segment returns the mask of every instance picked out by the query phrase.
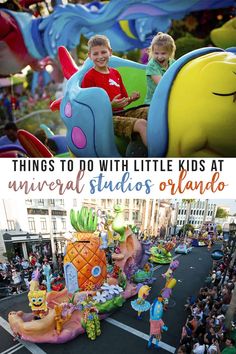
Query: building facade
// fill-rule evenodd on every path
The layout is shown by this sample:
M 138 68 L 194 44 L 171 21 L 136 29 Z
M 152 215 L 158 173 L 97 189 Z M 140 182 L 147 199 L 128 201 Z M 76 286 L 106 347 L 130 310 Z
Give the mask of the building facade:
M 206 200 L 193 200 L 189 199 L 189 200 L 174 201 L 175 219 L 174 224 L 177 233 L 185 224 L 191 224 L 196 230 L 200 230 L 201 226 L 204 222 L 210 221 L 214 222 L 217 210 L 217 205 Z
M 66 241 L 74 231 L 70 223 L 70 208 L 77 210 L 84 206 L 91 208 L 97 213 L 99 209 L 103 215 L 108 214 L 114 217 L 114 206 L 118 204 L 122 205 L 124 210 L 124 220 L 127 225 L 135 225 L 143 232 L 147 232 L 151 235 L 163 236 L 168 234 L 172 221 L 172 206 L 170 200 L 162 200 L 152 199 L 148 200 L 140 199 L 85 199 L 81 200 L 73 199 L 28 199 L 17 202 L 17 207 L 14 200 L 5 199 L 0 201 L 0 261 L 7 255 L 10 259 L 16 254 L 27 259 L 31 252 L 37 252 L 45 256 L 49 256 L 56 254 L 63 253 L 64 245 Z

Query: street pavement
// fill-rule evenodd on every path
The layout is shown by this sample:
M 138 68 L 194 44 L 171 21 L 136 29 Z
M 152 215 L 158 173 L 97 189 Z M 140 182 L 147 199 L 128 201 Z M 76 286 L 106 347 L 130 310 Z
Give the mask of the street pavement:
M 149 311 L 144 313 L 141 320 L 137 320 L 137 314 L 131 307 L 130 302 L 132 299 L 127 300 L 123 307 L 106 319 L 101 322 L 102 335 L 94 341 L 89 340 L 85 334 L 78 337 L 72 341 L 64 344 L 37 344 L 26 342 L 19 340 L 14 341 L 7 320 L 7 316 L 10 311 L 22 310 L 30 313 L 27 298 L 27 294 L 22 294 L 9 297 L 0 301 L 0 354 L 9 354 L 13 353 L 20 354 L 30 353 L 37 354 L 90 354 L 94 353 L 99 354 L 106 353 L 117 354 L 128 353 L 143 354 L 157 351 L 155 348 L 147 349 L 147 341 L 149 337 Z M 174 255 L 180 262 L 179 268 L 174 273 L 177 283 L 173 290 L 168 310 L 164 312 L 163 320 L 168 327 L 168 331 L 163 333 L 162 339 L 158 353 L 174 353 L 178 346 L 182 327 L 186 320 L 186 313 L 184 310 L 184 305 L 188 296 L 193 295 L 197 295 L 200 287 L 204 286 L 204 281 L 212 266 L 212 261 L 209 253 L 206 247 L 197 247 L 190 253 L 186 255 Z M 163 288 L 165 281 L 161 275 L 168 269 L 168 265 L 162 266 L 154 264 L 155 268 L 154 275 L 156 279 L 153 285 L 148 299 L 151 303 Z

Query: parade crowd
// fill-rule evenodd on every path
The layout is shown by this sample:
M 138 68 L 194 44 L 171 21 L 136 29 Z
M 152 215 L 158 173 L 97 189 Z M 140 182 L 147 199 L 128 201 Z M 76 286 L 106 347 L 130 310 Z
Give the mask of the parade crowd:
M 0 262 L 0 299 L 12 295 L 19 294 L 29 289 L 29 283 L 31 280 L 33 272 L 38 268 L 41 274 L 40 282 L 44 288 L 43 266 L 50 265 L 53 279 L 55 283 L 61 279 L 60 283 L 63 282 L 63 260 L 62 256 L 58 254 L 57 261 L 57 267 L 54 266 L 51 258 L 47 257 L 42 257 L 35 253 L 30 253 L 29 259 L 20 258 L 18 254 L 9 262 Z
M 185 306 L 185 311 L 187 311 L 187 319 L 182 329 L 180 344 L 177 353 L 180 354 L 228 354 L 236 354 L 235 340 L 227 333 L 225 323 L 225 316 L 231 300 L 236 280 L 236 264 L 231 264 L 230 250 L 223 243 L 224 259 L 217 262 L 214 261 L 212 270 L 205 281 L 205 286 L 200 289 L 198 295 L 189 297 Z M 234 320 L 232 324 L 232 329 L 235 328 L 236 313 L 234 313 Z

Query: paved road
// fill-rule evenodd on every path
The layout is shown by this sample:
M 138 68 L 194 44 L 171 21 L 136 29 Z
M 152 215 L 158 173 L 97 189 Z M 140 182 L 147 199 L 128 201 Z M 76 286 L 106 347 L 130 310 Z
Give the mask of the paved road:
M 156 351 L 156 349 L 147 350 L 147 344 L 149 329 L 149 312 L 145 313 L 142 320 L 137 320 L 137 313 L 130 307 L 130 299 L 126 302 L 122 308 L 105 320 L 101 322 L 102 335 L 94 341 L 89 340 L 86 335 L 82 335 L 70 342 L 58 345 L 27 343 L 19 340 L 14 341 L 10 333 L 11 332 L 7 322 L 7 314 L 12 310 L 22 310 L 29 313 L 28 303 L 26 294 L 22 294 L 0 301 L 0 354 L 9 354 L 13 353 L 20 354 L 30 353 L 37 354 L 91 354 L 96 352 L 96 354 L 109 353 L 115 354 L 130 353 L 141 354 Z M 158 350 L 159 354 L 174 353 L 178 345 L 182 326 L 186 319 L 186 313 L 184 310 L 184 305 L 187 297 L 193 294 L 197 294 L 199 289 L 204 283 L 204 281 L 212 265 L 212 261 L 209 253 L 205 247 L 194 248 L 192 253 L 185 255 L 177 255 L 180 265 L 174 275 L 177 280 L 177 284 L 173 291 L 169 309 L 164 314 L 163 319 L 169 330 L 163 334 L 161 346 Z M 157 266 L 155 272 L 156 282 L 152 285 L 152 289 L 148 300 L 151 301 L 158 295 L 164 284 L 164 280 L 161 276 L 168 268 L 168 266 Z

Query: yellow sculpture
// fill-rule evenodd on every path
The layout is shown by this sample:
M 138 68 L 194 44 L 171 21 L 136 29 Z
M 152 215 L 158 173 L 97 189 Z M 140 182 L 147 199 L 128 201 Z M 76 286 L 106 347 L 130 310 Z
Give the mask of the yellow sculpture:
M 235 47 L 236 45 L 236 16 L 228 21 L 222 26 L 211 31 L 210 36 L 211 39 L 213 43 L 217 46 L 225 49 L 231 47 Z

